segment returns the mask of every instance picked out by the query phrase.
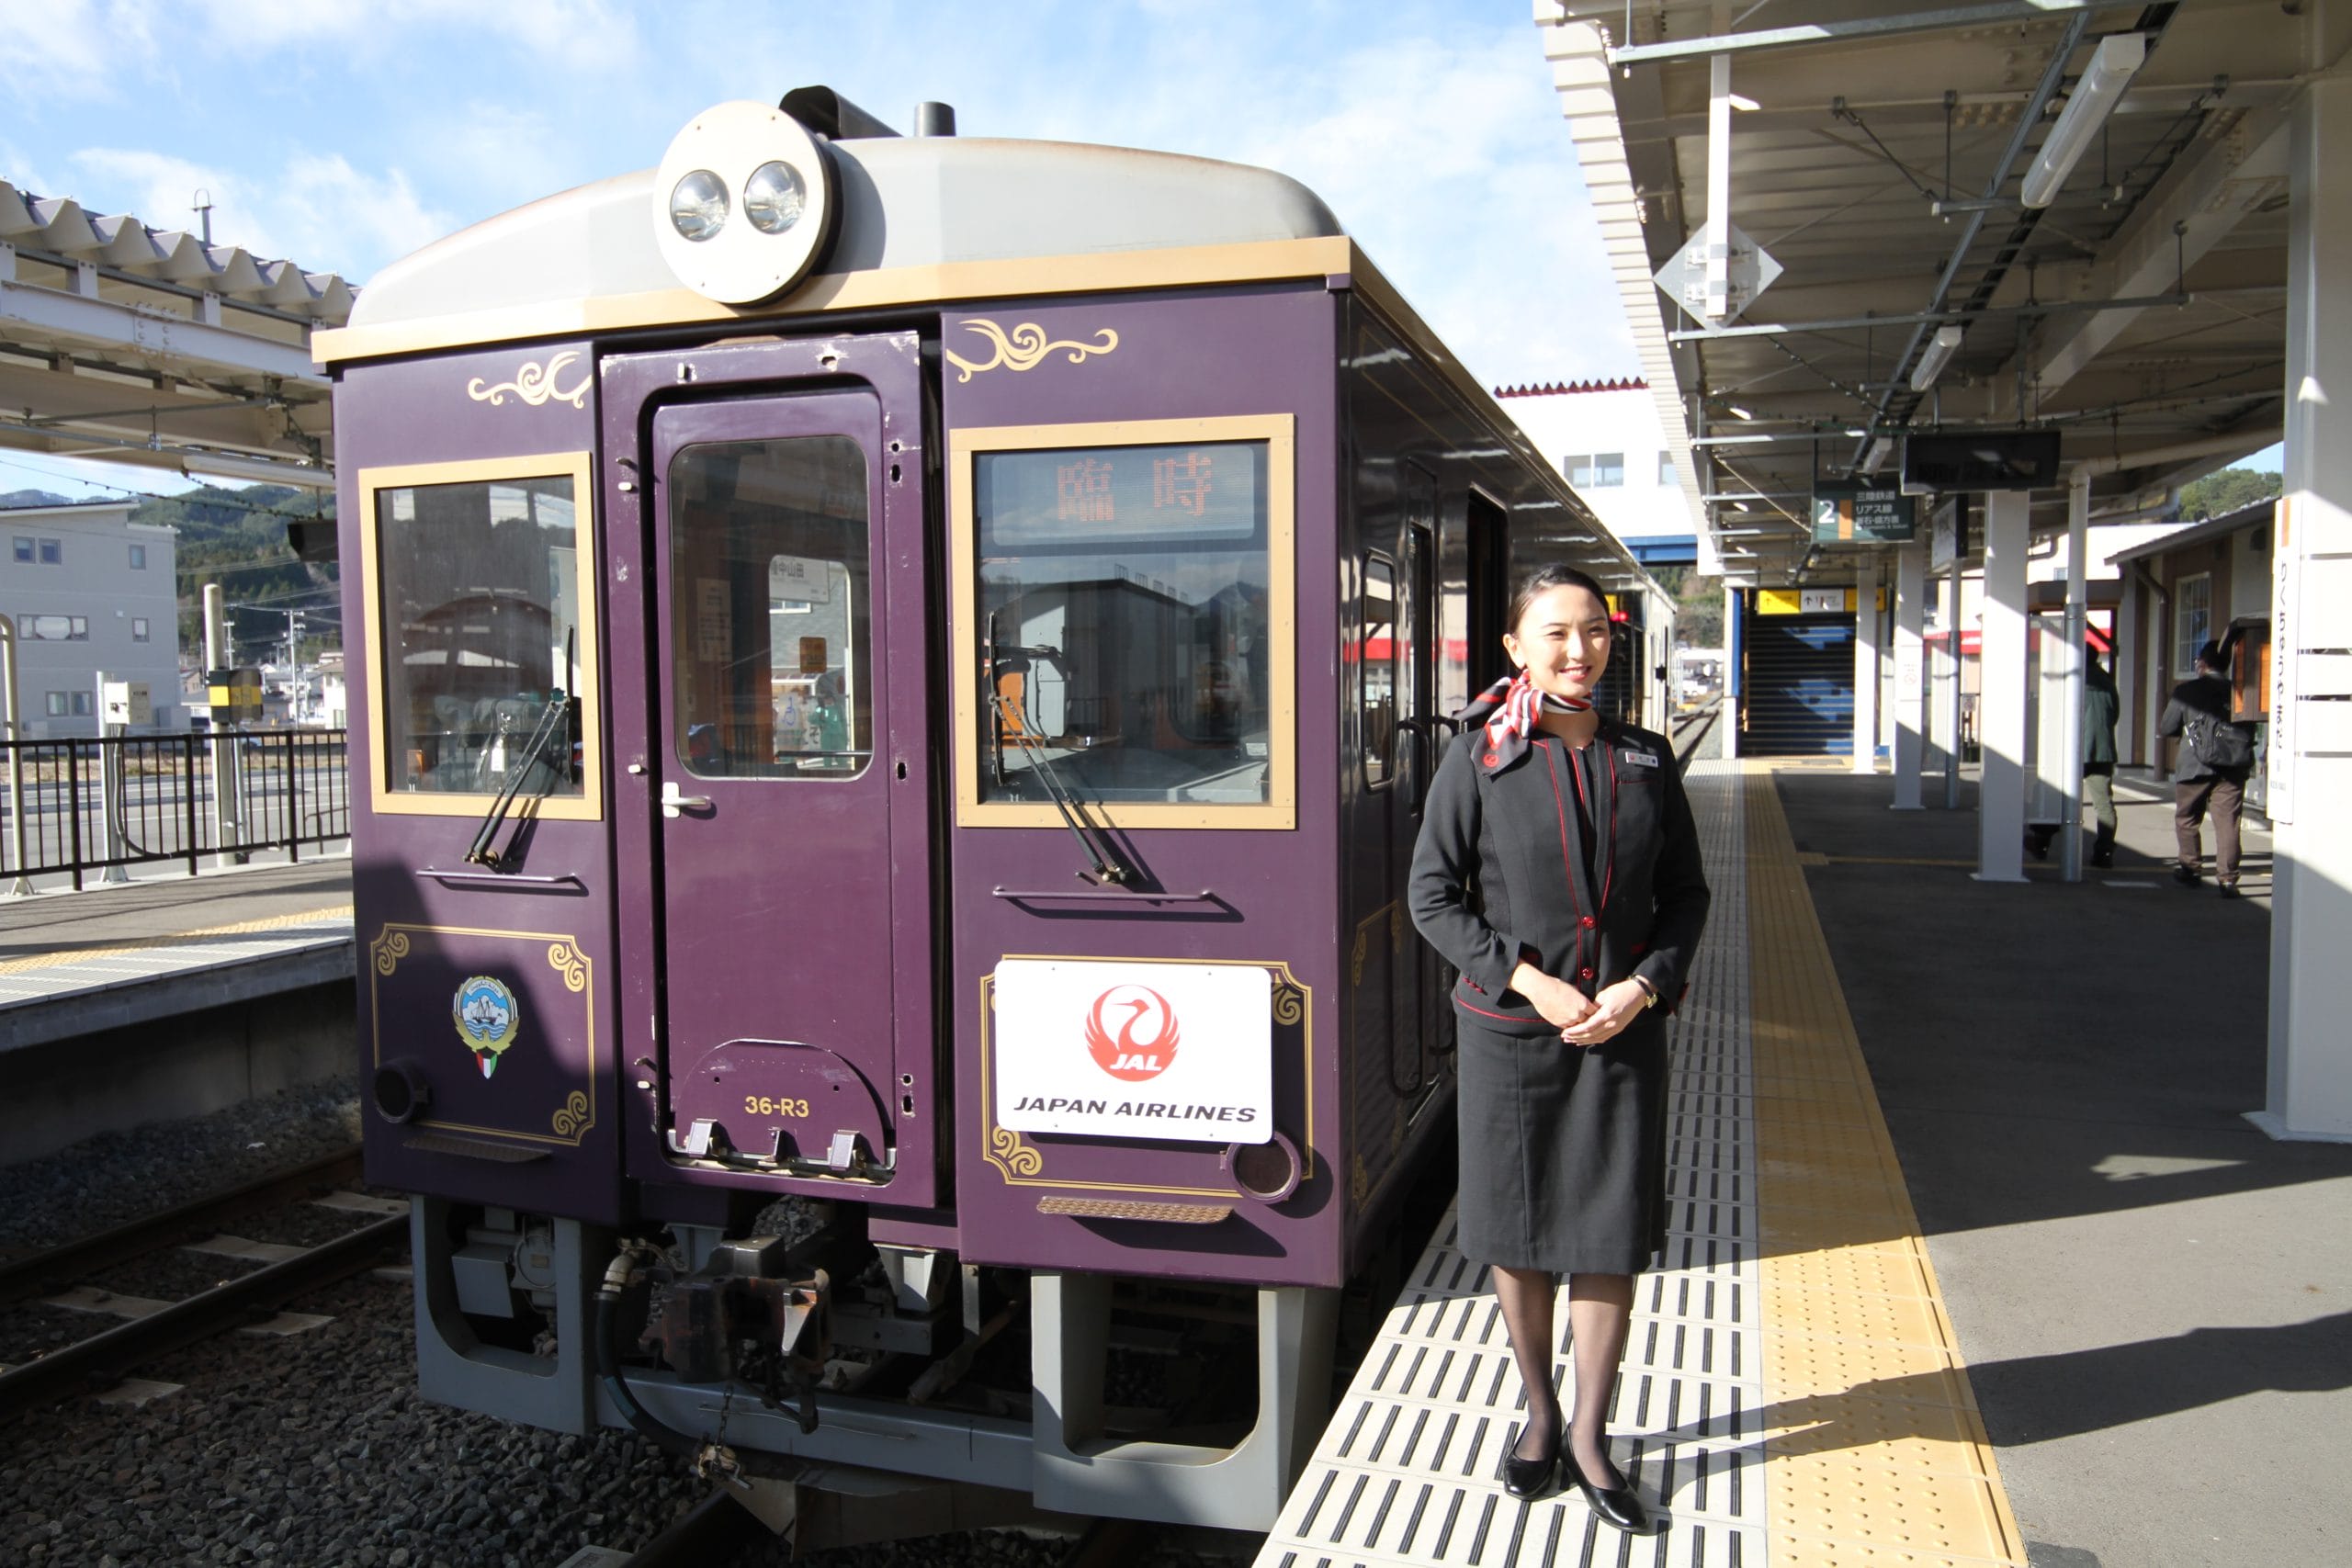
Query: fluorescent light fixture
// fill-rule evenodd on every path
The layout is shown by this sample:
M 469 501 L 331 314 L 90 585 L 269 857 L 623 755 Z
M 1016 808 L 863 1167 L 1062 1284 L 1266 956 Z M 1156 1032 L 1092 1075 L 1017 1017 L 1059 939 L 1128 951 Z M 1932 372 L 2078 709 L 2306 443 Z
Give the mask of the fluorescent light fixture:
M 1743 422 L 1752 422 L 1757 416 L 1750 410 L 1736 405 L 1725 404 L 1725 411 Z
M 1860 438 L 1869 435 L 1869 431 L 1864 427 L 1845 427 L 1844 435 L 1854 438 Z
M 1883 468 L 1894 448 L 1892 436 L 1882 434 L 1874 439 L 1867 449 L 1860 466 L 1862 472 L 1874 475 Z
M 1946 325 L 1937 329 L 1909 378 L 1910 389 L 1916 393 L 1926 392 L 1941 372 L 1964 337 L 1964 328 L 1957 325 Z
M 1741 527 L 1729 529 L 1718 528 L 1717 533 L 1719 537 L 1748 537 L 1770 536 L 1780 531 L 1763 527 Z
M 1783 438 L 1768 434 L 1713 435 L 1693 438 L 1690 444 L 1695 446 L 1761 443 L 1767 443 Z
M 2040 209 L 2051 206 L 2078 160 L 2086 152 L 2132 79 L 2146 61 L 2145 35 L 2128 31 L 2104 37 L 2023 180 L 2019 197 L 2026 208 Z
M 1760 107 L 1758 101 L 1745 96 L 1736 94 L 1728 94 L 1725 100 L 1733 109 L 1744 112 L 1753 112 L 1758 110 Z

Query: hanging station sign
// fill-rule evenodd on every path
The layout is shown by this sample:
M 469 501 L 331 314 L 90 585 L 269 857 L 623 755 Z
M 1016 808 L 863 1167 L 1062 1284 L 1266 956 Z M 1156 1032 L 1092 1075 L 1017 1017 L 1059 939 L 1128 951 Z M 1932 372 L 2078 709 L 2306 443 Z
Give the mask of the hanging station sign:
M 1896 487 L 1816 480 L 1812 500 L 1813 541 L 1817 544 L 1906 543 L 1916 538 L 1917 501 Z

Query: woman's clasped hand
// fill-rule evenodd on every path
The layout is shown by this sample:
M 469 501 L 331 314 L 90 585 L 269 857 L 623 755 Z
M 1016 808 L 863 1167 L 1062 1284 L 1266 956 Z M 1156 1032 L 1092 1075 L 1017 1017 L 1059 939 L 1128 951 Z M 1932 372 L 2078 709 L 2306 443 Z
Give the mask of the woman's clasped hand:
M 1605 987 L 1589 999 L 1573 986 L 1522 962 L 1512 976 L 1511 987 L 1524 997 L 1545 1021 L 1559 1029 L 1562 1041 L 1587 1047 L 1607 1042 L 1626 1028 L 1646 1007 L 1648 994 L 1639 983 L 1629 979 Z

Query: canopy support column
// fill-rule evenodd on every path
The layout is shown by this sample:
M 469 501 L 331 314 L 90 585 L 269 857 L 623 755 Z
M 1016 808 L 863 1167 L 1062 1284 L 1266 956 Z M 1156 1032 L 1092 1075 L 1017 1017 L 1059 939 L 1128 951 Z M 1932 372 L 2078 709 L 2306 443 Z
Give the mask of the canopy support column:
M 1858 563 L 1851 770 L 1859 775 L 1874 774 L 1877 747 L 1881 654 L 1881 637 L 1878 604 L 1880 572 L 1875 554 Z
M 2343 1023 L 2352 1013 L 2352 965 L 2344 962 L 2345 934 L 2352 926 L 2352 81 L 2330 73 L 2306 85 L 2291 107 L 2284 489 L 2275 529 L 2267 808 L 2276 830 L 2266 1108 L 2251 1118 L 2276 1137 L 2352 1140 L 2352 1039 Z
M 1894 810 L 1921 810 L 1921 770 L 1924 721 L 1923 641 L 1926 544 L 1917 539 L 1901 547 L 1895 556 L 1894 588 L 1894 663 L 1893 731 Z
M 2028 631 L 2027 579 L 2030 498 L 2025 491 L 1989 491 L 1984 497 L 1984 587 L 1980 637 L 1978 726 L 1980 762 L 1978 880 L 1991 882 L 2023 882 L 2023 862 Z

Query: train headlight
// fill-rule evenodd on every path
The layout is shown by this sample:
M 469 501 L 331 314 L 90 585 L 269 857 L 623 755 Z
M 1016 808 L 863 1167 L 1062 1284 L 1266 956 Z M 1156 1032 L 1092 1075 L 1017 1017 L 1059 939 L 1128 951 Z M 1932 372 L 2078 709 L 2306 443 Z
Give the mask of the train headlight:
M 770 161 L 753 171 L 744 186 L 744 209 L 746 218 L 763 234 L 780 235 L 801 220 L 806 206 L 806 185 L 794 166 L 782 161 Z
M 722 230 L 730 210 L 727 188 L 715 174 L 707 169 L 695 169 L 679 180 L 672 189 L 669 204 L 669 218 L 676 232 L 691 243 L 709 241 Z
M 655 174 L 650 192 L 657 246 L 681 283 L 707 298 L 732 306 L 753 306 L 786 292 L 821 262 L 838 227 L 839 198 L 830 150 L 815 134 L 779 108 L 755 102 L 723 103 L 699 115 L 673 139 Z

